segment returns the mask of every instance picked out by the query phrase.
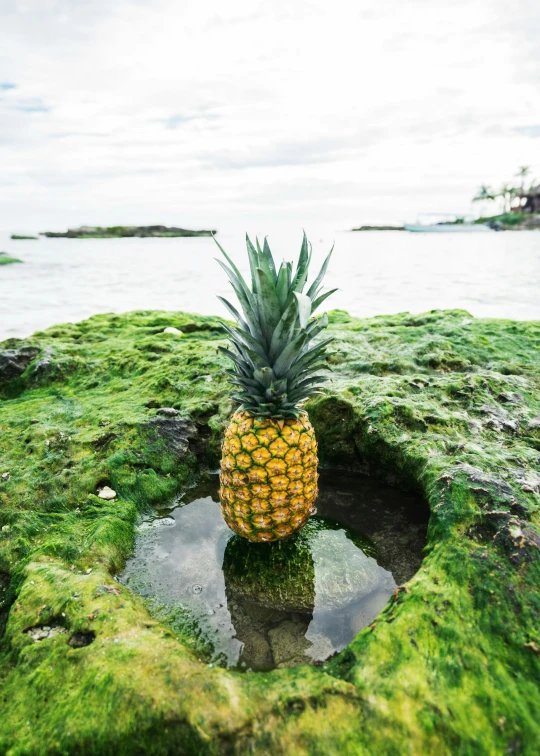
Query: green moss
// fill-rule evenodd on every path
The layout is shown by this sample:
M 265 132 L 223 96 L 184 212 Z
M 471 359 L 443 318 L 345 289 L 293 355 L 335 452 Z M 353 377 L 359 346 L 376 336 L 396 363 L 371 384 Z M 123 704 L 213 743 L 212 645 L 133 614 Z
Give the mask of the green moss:
M 318 434 L 322 463 L 353 467 L 424 493 L 432 511 L 425 560 L 419 572 L 391 601 L 375 623 L 323 668 L 299 668 L 243 674 L 210 667 L 198 660 L 196 647 L 150 616 L 142 601 L 112 579 L 131 551 L 138 514 L 165 501 L 195 479 L 201 466 L 217 462 L 221 434 L 231 410 L 223 375 L 225 361 L 215 351 L 223 336 L 216 318 L 145 311 L 119 315 L 99 315 L 81 323 L 57 326 L 26 339 L 5 341 L 0 351 L 36 347 L 40 352 L 18 372 L 0 371 L 0 634 L 6 625 L 0 647 L 0 753 L 19 754 L 248 753 L 453 754 L 538 753 L 539 746 L 540 621 L 538 531 L 540 422 L 539 323 L 474 319 L 462 310 L 356 320 L 342 312 L 331 313 L 331 329 L 336 337 L 329 359 L 333 372 L 328 395 L 311 402 L 309 409 Z M 45 623 L 61 626 L 67 631 L 35 643 L 25 631 Z M 175 437 L 170 427 L 152 421 L 159 406 L 177 409 Z M 96 495 L 104 484 L 118 492 L 115 502 L 105 502 Z M 181 329 L 183 338 L 162 333 L 168 325 Z M 76 646 L 82 636 L 90 645 Z

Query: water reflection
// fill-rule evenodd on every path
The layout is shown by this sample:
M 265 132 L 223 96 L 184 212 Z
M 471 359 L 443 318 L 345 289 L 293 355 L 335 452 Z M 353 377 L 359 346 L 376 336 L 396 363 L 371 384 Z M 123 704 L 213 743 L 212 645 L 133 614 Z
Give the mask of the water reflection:
M 322 473 L 319 512 L 296 538 L 274 544 L 252 544 L 232 534 L 223 522 L 217 497 L 217 478 L 211 479 L 153 519 L 141 524 L 134 554 L 120 579 L 133 590 L 165 607 L 180 607 L 176 622 L 180 630 L 188 626 L 204 645 L 212 662 L 247 669 L 262 670 L 323 661 L 346 646 L 358 631 L 376 617 L 405 573 L 409 578 L 420 564 L 426 521 L 423 504 L 419 499 L 355 475 Z
M 315 516 L 300 534 L 288 541 L 275 544 L 251 544 L 237 537 L 231 538 L 227 544 L 223 566 L 228 604 L 237 638 L 245 644 L 239 660 L 252 669 L 292 666 L 310 661 L 322 661 L 345 647 L 359 630 L 373 620 L 397 586 L 391 572 L 378 564 L 376 549 L 368 540 L 324 519 Z

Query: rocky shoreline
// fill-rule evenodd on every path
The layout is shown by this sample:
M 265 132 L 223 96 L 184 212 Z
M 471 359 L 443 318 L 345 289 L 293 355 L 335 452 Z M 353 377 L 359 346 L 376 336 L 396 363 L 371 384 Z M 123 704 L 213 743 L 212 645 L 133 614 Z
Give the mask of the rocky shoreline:
M 482 217 L 476 220 L 475 223 L 488 225 L 497 230 L 507 231 L 540 230 L 540 214 L 536 213 L 525 213 L 511 212 L 494 216 Z
M 151 616 L 143 601 L 114 579 L 133 549 L 135 526 L 140 514 L 167 502 L 218 463 L 221 437 L 231 410 L 222 357 L 215 350 L 225 337 L 217 319 L 182 313 L 140 311 L 121 315 L 97 315 L 81 323 L 55 326 L 26 339 L 9 339 L 0 345 L 0 682 L 2 694 L 0 753 L 280 753 L 401 753 L 409 747 L 416 753 L 537 753 L 540 743 L 540 640 L 539 636 L 540 538 L 538 523 L 540 484 L 540 369 L 537 350 L 540 322 L 475 319 L 462 310 L 358 319 L 338 310 L 330 314 L 332 380 L 328 394 L 310 402 L 309 412 L 317 433 L 322 464 L 354 469 L 423 495 L 431 511 L 424 562 L 412 579 L 398 589 L 381 614 L 334 659 L 323 665 L 244 674 L 209 665 L 171 627 Z M 182 338 L 164 331 L 168 326 L 182 331 Z M 116 498 L 102 497 L 108 487 Z
M 40 235 L 50 238 L 71 238 L 82 239 L 93 238 L 97 239 L 110 238 L 129 238 L 134 237 L 141 238 L 200 237 L 205 237 L 214 235 L 218 232 L 215 230 L 191 230 L 175 227 L 168 227 L 160 225 L 152 226 L 128 226 L 100 227 L 82 226 L 78 228 L 69 229 L 65 232 L 40 232 Z

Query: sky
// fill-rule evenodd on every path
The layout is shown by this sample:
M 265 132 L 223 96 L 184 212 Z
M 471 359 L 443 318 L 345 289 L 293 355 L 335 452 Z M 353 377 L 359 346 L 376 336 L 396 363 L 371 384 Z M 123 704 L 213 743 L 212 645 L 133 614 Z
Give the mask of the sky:
M 11 231 L 62 230 L 69 226 L 160 223 L 191 228 L 271 228 L 278 224 L 343 230 L 360 224 L 413 222 L 422 213 L 467 213 L 475 210 L 470 201 L 480 183 L 499 185 L 513 177 L 519 165 L 530 165 L 540 181 L 540 4 L 535 0 L 451 0 L 366 0 L 230 1 L 155 0 L 1 0 L 0 5 L 0 227 Z

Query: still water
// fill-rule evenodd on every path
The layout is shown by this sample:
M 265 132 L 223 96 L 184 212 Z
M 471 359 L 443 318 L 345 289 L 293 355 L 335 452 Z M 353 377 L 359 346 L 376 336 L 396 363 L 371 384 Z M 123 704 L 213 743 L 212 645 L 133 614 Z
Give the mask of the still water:
M 134 553 L 119 580 L 147 599 L 159 617 L 166 617 L 207 662 L 248 670 L 266 670 L 322 662 L 344 648 L 362 628 L 371 623 L 384 607 L 397 586 L 411 578 L 420 567 L 428 520 L 427 504 L 417 495 L 403 492 L 366 477 L 341 471 L 322 471 L 316 515 L 296 537 L 274 544 L 253 544 L 232 534 L 223 521 L 218 500 L 216 475 L 140 524 Z
M 37 241 L 11 241 L 7 232 L 0 232 L 0 250 L 24 260 L 23 265 L 0 266 L 0 339 L 25 336 L 56 323 L 80 320 L 99 312 L 121 312 L 137 309 L 183 310 L 205 314 L 226 315 L 215 294 L 230 296 L 225 275 L 214 260 L 219 252 L 210 238 L 81 240 L 41 238 Z M 330 306 L 361 316 L 409 311 L 416 313 L 437 308 L 464 308 L 476 316 L 540 320 L 540 231 L 475 234 L 410 234 L 406 232 L 338 232 L 332 235 L 309 233 L 314 249 L 314 268 L 320 263 L 335 240 L 334 257 L 327 276 L 327 286 L 341 289 L 329 300 Z M 300 251 L 301 229 L 294 235 L 277 232 L 268 238 L 276 259 L 291 259 Z M 219 234 L 220 242 L 245 270 L 245 248 L 241 232 Z

